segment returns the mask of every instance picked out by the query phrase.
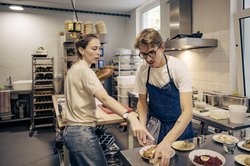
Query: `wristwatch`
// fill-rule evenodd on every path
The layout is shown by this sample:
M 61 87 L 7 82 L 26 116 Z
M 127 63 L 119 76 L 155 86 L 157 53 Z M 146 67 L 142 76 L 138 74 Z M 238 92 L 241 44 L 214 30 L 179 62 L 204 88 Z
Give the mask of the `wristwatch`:
M 122 117 L 127 120 L 128 117 L 130 112 L 128 111 L 124 113 Z

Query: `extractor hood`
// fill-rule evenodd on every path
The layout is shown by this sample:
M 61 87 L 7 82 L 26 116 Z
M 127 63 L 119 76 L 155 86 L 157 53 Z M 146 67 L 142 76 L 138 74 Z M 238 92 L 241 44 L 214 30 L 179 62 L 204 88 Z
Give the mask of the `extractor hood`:
M 192 0 L 170 0 L 170 37 L 171 39 L 166 41 L 165 44 L 165 51 L 185 50 L 190 49 L 206 48 L 211 47 L 217 47 L 218 43 L 217 39 L 206 39 L 202 38 L 202 37 L 202 33 L 197 33 L 200 34 L 198 37 L 196 34 L 192 36 Z

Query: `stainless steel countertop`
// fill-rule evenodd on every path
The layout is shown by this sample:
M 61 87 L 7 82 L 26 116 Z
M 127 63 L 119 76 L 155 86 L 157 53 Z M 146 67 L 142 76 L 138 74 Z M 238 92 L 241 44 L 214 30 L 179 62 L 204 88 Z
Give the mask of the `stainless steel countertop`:
M 208 116 L 204 116 L 193 113 L 193 119 L 200 121 L 204 123 L 206 124 L 204 125 L 208 125 L 213 127 L 218 128 L 224 131 L 231 130 L 236 130 L 250 127 L 250 119 L 248 118 L 246 122 L 241 124 L 231 123 L 229 120 L 229 119 L 218 120 L 211 118 Z M 138 98 L 138 94 L 136 93 L 130 92 L 129 94 L 129 98 L 134 98 L 132 97 Z
M 235 162 L 234 157 L 239 154 L 249 154 L 250 156 L 250 152 L 243 150 L 242 150 L 238 147 L 236 147 L 235 152 L 234 154 L 229 154 L 223 151 L 223 145 L 220 143 L 215 142 L 212 138 L 213 135 L 208 135 L 207 134 L 205 143 L 201 144 L 202 145 L 197 146 L 197 140 L 196 138 L 190 139 L 188 139 L 196 145 L 195 149 L 207 149 L 215 151 L 221 154 L 225 157 L 226 161 L 225 166 L 234 166 L 232 165 L 240 166 L 239 164 Z M 136 149 L 125 150 L 121 151 L 121 155 L 122 154 L 124 158 L 126 158 L 129 164 L 125 164 L 127 165 L 138 166 L 148 166 L 150 165 L 147 160 L 143 159 L 140 155 L 139 152 L 140 148 L 134 148 Z M 193 165 L 188 156 L 191 151 L 186 151 L 186 152 L 175 150 L 176 154 L 175 155 L 170 161 L 170 166 L 189 166 Z M 234 134 L 236 134 L 234 136 L 238 138 L 239 140 L 243 140 L 246 138 L 241 138 L 240 135 L 240 130 L 236 130 Z M 250 134 L 250 131 L 247 132 Z

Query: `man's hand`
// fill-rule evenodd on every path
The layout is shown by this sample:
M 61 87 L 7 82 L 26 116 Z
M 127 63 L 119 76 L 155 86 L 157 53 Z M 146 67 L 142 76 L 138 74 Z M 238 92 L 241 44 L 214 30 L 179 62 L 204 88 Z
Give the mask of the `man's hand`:
M 155 148 L 154 159 L 156 162 L 158 158 L 161 157 L 161 159 L 160 166 L 168 166 L 170 162 L 171 150 L 172 150 L 171 145 L 171 144 L 167 142 L 163 142 L 163 140 L 159 145 L 158 143 L 156 150 Z
M 130 123 L 133 133 L 133 135 L 137 137 L 139 141 L 140 138 L 139 144 L 141 142 L 142 144 L 146 144 L 146 136 L 150 137 L 148 138 L 154 141 L 155 139 L 153 137 L 147 130 L 140 122 L 137 117 L 137 114 L 135 112 L 131 112 L 130 114 L 129 112 L 128 120 Z

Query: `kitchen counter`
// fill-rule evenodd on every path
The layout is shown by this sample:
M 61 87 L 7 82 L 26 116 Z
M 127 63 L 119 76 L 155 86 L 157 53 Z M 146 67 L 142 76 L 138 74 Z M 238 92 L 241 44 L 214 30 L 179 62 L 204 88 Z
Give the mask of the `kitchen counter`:
M 194 113 L 193 115 L 193 119 L 195 119 L 199 121 L 204 122 L 205 124 L 204 128 L 208 128 L 206 127 L 211 126 L 219 129 L 223 131 L 233 130 L 237 130 L 250 127 L 250 119 L 248 118 L 246 122 L 241 124 L 231 123 L 229 119 L 230 118 L 218 120 L 212 118 L 208 116 L 203 116 L 199 114 Z
M 250 127 L 250 119 L 246 119 L 248 120 L 244 123 L 240 124 L 232 123 L 227 119 L 217 120 L 212 118 L 208 116 L 203 116 L 202 114 L 194 113 L 198 111 L 193 111 L 193 119 L 200 121 L 202 124 L 202 132 L 203 134 L 206 129 L 207 131 L 208 126 L 211 126 L 220 129 L 221 131 L 236 130 Z M 137 93 L 129 92 L 129 106 L 134 109 L 136 107 L 136 103 L 138 99 L 138 95 Z M 212 107 L 215 108 L 217 107 Z
M 197 146 L 197 138 L 189 139 L 189 141 L 194 143 L 195 145 L 195 149 L 207 149 L 215 151 L 219 153 L 225 157 L 226 161 L 225 166 L 234 166 L 232 165 L 240 166 L 239 164 L 235 162 L 234 157 L 239 154 L 246 154 L 250 155 L 250 152 L 243 150 L 238 147 L 236 147 L 234 154 L 229 154 L 225 152 L 224 153 L 223 144 L 215 142 L 212 138 L 213 135 L 208 135 L 204 138 L 206 138 L 205 142 L 202 144 Z M 142 158 L 139 153 L 140 148 L 133 148 L 135 149 L 125 150 L 121 151 L 121 154 L 124 160 L 124 165 L 139 166 L 137 165 L 144 166 L 148 166 L 150 165 L 147 160 Z M 170 161 L 170 166 L 177 166 L 181 165 L 185 166 L 189 166 L 193 165 L 188 156 L 191 151 L 181 151 L 175 150 L 176 154 L 175 155 Z M 240 130 L 236 130 L 234 136 L 238 138 L 240 140 L 245 140 L 245 138 L 241 138 L 240 134 Z M 250 134 L 250 131 L 246 132 Z

